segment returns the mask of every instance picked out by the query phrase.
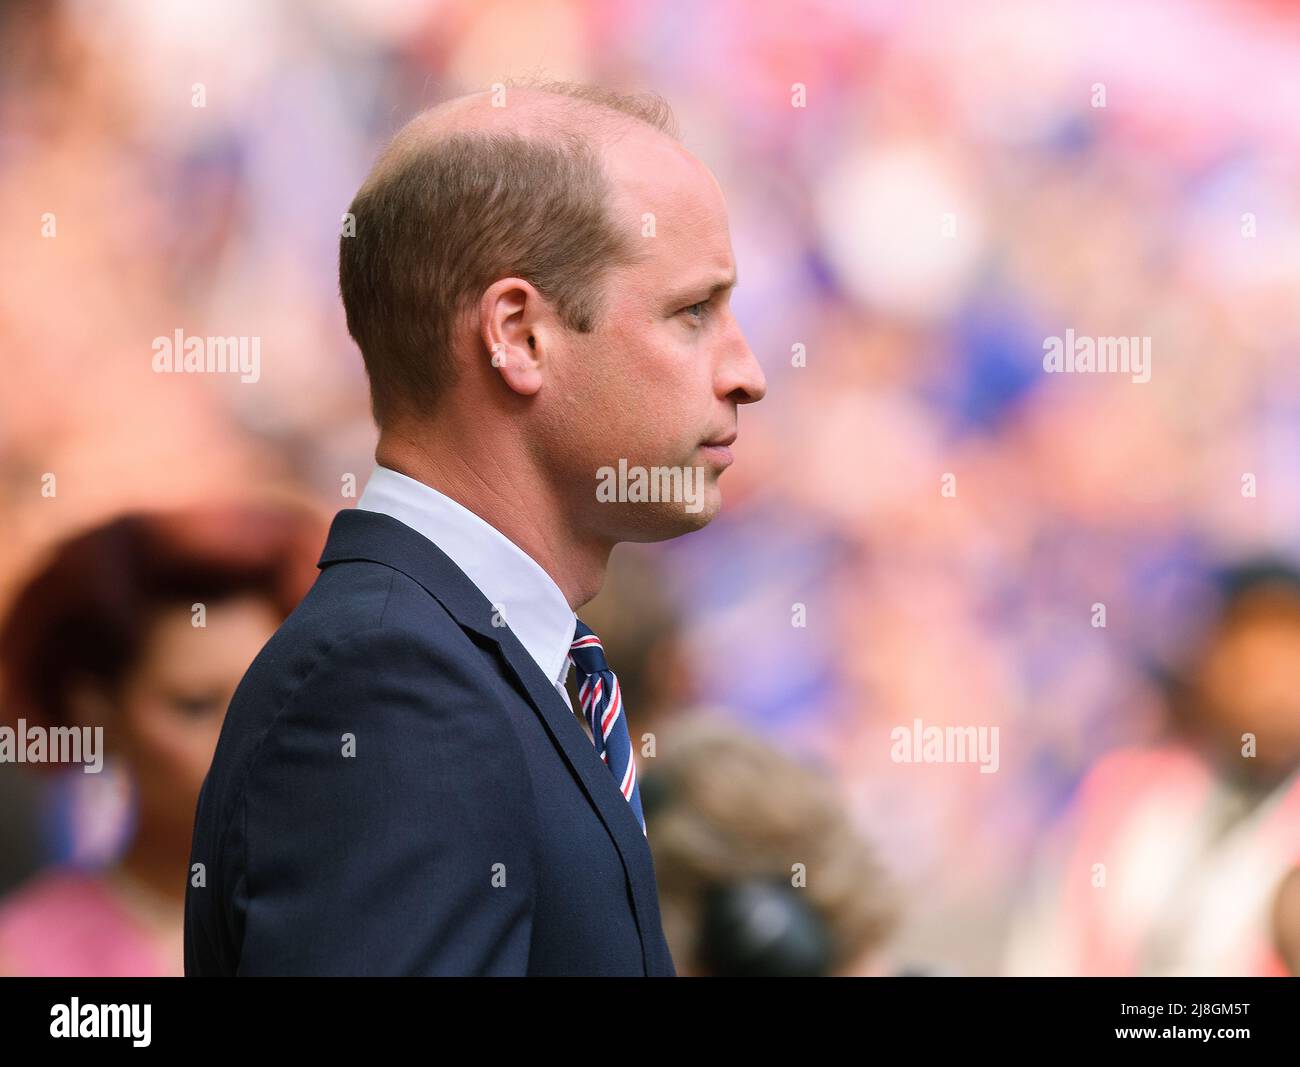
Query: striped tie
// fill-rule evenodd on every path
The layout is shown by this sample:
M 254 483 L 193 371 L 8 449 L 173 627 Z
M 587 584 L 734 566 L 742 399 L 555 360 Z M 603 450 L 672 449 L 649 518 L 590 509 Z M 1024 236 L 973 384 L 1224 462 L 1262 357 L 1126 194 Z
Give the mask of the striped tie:
M 618 680 L 608 666 L 599 638 L 579 619 L 569 657 L 580 675 L 579 699 L 584 713 L 591 727 L 593 742 L 600 757 L 608 766 L 624 797 L 630 805 L 645 835 L 646 828 L 637 781 L 636 768 Z

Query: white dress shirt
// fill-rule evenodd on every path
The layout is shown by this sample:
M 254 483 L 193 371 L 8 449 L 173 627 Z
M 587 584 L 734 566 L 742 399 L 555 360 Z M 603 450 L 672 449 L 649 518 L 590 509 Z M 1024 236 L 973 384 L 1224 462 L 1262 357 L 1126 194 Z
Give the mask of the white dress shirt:
M 568 656 L 578 620 L 559 587 L 540 565 L 489 523 L 438 490 L 384 466 L 376 465 L 357 504 L 356 508 L 389 515 L 425 536 L 452 560 L 483 593 L 572 711 L 572 705 L 565 686 L 570 666 Z

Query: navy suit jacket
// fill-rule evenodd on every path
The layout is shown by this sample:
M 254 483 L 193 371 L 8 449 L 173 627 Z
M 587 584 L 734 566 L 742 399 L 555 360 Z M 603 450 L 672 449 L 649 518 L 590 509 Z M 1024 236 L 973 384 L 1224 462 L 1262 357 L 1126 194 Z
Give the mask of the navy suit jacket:
M 390 516 L 355 509 L 341 511 L 333 521 L 313 587 L 251 664 L 232 699 L 197 806 L 185 903 L 185 974 L 192 975 L 676 975 L 663 934 L 651 853 L 634 813 L 572 711 L 508 627 L 493 625 L 493 606 L 461 570 L 427 538 Z

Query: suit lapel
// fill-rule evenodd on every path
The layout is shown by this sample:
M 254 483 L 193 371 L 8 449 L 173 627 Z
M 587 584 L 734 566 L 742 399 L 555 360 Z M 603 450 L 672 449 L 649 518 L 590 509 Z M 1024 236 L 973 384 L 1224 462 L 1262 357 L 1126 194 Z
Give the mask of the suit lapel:
M 523 690 L 555 746 L 580 783 L 619 852 L 631 888 L 634 911 L 642 951 L 643 969 L 648 971 L 647 933 L 657 928 L 648 910 L 654 889 L 654 873 L 648 845 L 633 811 L 570 709 L 510 629 L 492 625 L 494 609 L 478 587 L 428 538 L 389 515 L 347 508 L 335 516 L 318 567 L 349 560 L 366 560 L 390 566 L 416 581 L 449 612 L 461 627 L 495 643 L 506 666 Z
M 607 765 L 599 758 L 592 743 L 552 684 L 545 679 L 535 662 L 512 633 L 506 631 L 499 641 L 500 651 L 515 676 L 523 686 L 534 709 L 539 715 L 553 742 L 575 774 L 618 849 L 632 889 L 635 917 L 642 949 L 643 969 L 647 962 L 646 930 L 654 928 L 645 915 L 646 893 L 653 888 L 654 878 L 647 843 L 630 805 L 622 795 Z

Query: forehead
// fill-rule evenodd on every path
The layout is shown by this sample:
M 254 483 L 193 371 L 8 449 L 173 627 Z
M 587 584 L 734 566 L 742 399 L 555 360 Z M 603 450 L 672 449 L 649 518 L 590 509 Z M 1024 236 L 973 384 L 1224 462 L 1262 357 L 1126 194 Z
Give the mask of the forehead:
M 270 603 L 253 594 L 219 600 L 207 606 L 204 628 L 193 626 L 191 609 L 187 604 L 169 605 L 160 609 L 152 622 L 142 666 L 159 675 L 174 679 L 244 672 L 249 661 L 251 648 L 255 652 L 275 629 L 279 622 Z
M 632 241 L 642 247 L 646 255 L 636 269 L 641 274 L 663 274 L 665 282 L 690 283 L 702 276 L 728 273 L 734 270 L 726 204 L 720 187 L 708 169 L 677 142 L 655 131 L 629 130 L 604 148 L 604 161 L 612 188 L 611 205 L 617 224 L 628 228 Z M 645 236 L 648 215 L 653 215 L 653 237 Z

